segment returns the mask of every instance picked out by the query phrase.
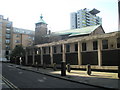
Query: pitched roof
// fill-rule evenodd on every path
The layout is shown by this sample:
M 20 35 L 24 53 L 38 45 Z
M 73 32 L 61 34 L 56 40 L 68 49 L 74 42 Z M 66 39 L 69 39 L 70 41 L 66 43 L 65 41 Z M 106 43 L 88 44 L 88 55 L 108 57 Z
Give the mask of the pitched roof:
M 77 29 L 66 30 L 64 31 L 56 32 L 53 34 L 62 35 L 60 36 L 65 35 L 73 36 L 80 35 L 89 34 L 93 32 L 94 30 L 100 26 L 101 25 L 94 25 L 96 26 L 91 26 Z

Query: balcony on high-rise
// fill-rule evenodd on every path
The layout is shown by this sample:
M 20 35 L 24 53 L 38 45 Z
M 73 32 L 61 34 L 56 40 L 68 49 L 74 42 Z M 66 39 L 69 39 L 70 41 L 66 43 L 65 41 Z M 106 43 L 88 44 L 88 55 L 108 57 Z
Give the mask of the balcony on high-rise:
M 9 39 L 11 38 L 11 35 L 10 34 L 6 34 L 6 38 Z
M 6 30 L 6 34 L 10 34 L 12 32 L 10 30 Z
M 5 42 L 7 45 L 10 44 L 10 40 L 8 39 L 6 39 Z
M 6 24 L 6 28 L 11 28 L 12 26 L 12 22 L 10 22 Z
M 6 45 L 6 50 L 10 50 L 10 46 L 8 45 Z

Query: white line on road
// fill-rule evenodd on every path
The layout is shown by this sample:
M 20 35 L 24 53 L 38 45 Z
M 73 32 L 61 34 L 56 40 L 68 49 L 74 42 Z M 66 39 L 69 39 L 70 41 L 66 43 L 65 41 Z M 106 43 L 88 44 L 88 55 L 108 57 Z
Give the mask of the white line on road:
M 46 82 L 42 79 L 38 79 L 39 82 Z
M 45 80 L 48 78 L 44 77 L 42 78 Z
M 19 72 L 17 73 L 22 74 L 24 72 Z

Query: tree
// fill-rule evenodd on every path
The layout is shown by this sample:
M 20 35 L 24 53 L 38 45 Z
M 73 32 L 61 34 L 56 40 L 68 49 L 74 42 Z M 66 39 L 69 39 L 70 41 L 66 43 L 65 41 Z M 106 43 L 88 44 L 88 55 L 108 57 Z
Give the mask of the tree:
M 25 51 L 22 46 L 23 45 L 16 45 L 16 46 L 12 51 L 10 55 L 10 58 L 11 62 L 16 63 L 20 62 L 19 61 L 19 58 L 24 56 L 25 55 Z

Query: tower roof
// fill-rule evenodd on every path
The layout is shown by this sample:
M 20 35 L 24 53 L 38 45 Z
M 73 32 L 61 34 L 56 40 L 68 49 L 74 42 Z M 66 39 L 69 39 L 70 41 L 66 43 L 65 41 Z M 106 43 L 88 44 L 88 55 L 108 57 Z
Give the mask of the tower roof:
M 35 24 L 47 24 L 43 19 L 43 17 L 41 13 L 40 20 Z
M 94 8 L 93 10 L 89 11 L 91 14 L 95 15 L 99 13 L 100 11 Z

